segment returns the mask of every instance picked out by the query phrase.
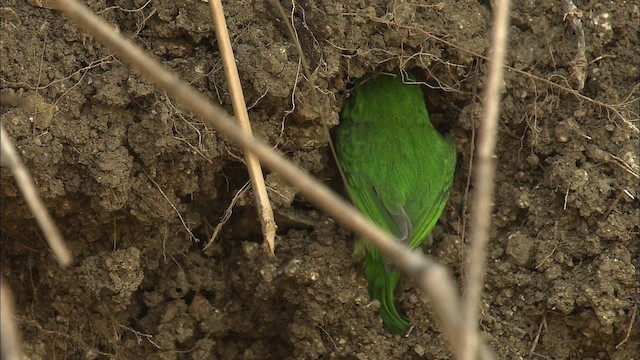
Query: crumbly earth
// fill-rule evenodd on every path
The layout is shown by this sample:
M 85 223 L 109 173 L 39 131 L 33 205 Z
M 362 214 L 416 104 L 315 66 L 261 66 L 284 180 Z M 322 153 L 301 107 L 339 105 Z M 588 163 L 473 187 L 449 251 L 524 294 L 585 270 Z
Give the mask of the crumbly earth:
M 407 280 L 397 300 L 415 326 L 408 337 L 391 336 L 384 329 L 367 292 L 361 266 L 352 256 L 353 236 L 273 175 L 268 178 L 279 227 L 275 259 L 265 258 L 251 192 L 238 192 L 248 180 L 238 148 L 208 128 L 55 10 L 38 1 L 3 0 L 1 7 L 1 94 L 22 97 L 23 106 L 2 106 L 1 117 L 74 254 L 74 265 L 59 268 L 7 169 L 2 168 L 2 277 L 14 292 L 24 352 L 32 359 L 452 359 L 432 310 Z M 585 35 L 587 65 L 585 86 L 579 93 L 573 65 L 578 43 L 558 0 L 514 3 L 496 157 L 496 191 L 481 327 L 498 359 L 630 359 L 638 357 L 638 177 L 638 135 L 627 122 L 638 125 L 638 5 L 634 2 L 577 2 Z M 343 190 L 323 130 L 335 126 L 351 80 L 400 65 L 413 70 L 423 83 L 433 121 L 454 135 L 460 152 L 457 173 L 450 201 L 433 235 L 435 246 L 424 251 L 450 267 L 461 284 L 470 201 L 466 191 L 487 61 L 491 16 L 491 2 L 347 1 L 316 0 L 298 3 L 284 2 L 314 77 L 319 103 L 314 102 L 308 81 L 301 75 L 299 57 L 282 20 L 269 1 L 226 1 L 226 16 L 255 134 L 336 190 Z M 88 2 L 98 15 L 218 104 L 232 111 L 206 1 L 97 0 Z M 233 211 L 211 245 L 204 249 L 228 207 Z

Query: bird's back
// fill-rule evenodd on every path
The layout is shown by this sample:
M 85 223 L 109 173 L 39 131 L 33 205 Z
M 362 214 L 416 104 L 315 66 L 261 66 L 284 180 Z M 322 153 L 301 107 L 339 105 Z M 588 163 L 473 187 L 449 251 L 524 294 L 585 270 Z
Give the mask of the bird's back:
M 388 208 L 402 207 L 412 222 L 415 239 L 410 242 L 415 246 L 430 232 L 442 210 L 431 205 L 446 202 L 455 164 L 455 148 L 452 142 L 443 138 L 430 122 L 420 87 L 415 84 L 405 84 L 399 75 L 394 76 L 382 75 L 357 86 L 352 97 L 347 100 L 341 115 L 341 124 L 337 131 L 337 147 L 339 160 L 346 178 L 349 193 L 353 201 L 366 215 L 375 220 L 381 218 L 380 201 Z M 379 224 L 392 233 L 394 224 Z M 378 203 L 372 197 L 380 197 Z

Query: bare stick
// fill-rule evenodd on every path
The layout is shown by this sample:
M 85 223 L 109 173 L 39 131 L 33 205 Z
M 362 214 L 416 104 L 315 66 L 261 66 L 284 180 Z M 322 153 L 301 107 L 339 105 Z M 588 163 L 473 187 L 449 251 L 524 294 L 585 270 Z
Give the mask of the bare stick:
M 0 282 L 0 317 L 2 320 L 0 324 L 0 339 L 2 359 L 11 360 L 18 360 L 23 359 L 20 345 L 21 343 L 17 325 L 16 324 L 14 316 L 13 299 L 11 292 L 1 279 Z
M 251 127 L 241 85 L 225 20 L 222 5 L 220 0 L 210 0 L 209 2 L 214 24 L 215 32 L 223 63 L 232 103 L 236 119 L 244 131 L 251 135 Z M 252 186 L 262 230 L 266 252 L 270 256 L 274 256 L 276 225 L 272 208 L 269 199 L 259 159 L 254 154 L 245 151 L 245 159 Z
M 221 108 L 210 103 L 205 97 L 182 81 L 174 74 L 166 70 L 156 61 L 128 41 L 76 0 L 56 0 L 56 5 L 63 11 L 65 15 L 80 24 L 86 31 L 112 50 L 122 59 L 128 62 L 147 79 L 155 84 L 233 142 L 254 154 L 265 164 L 303 194 L 306 198 L 342 224 L 370 242 L 419 285 L 420 289 L 429 296 L 440 319 L 443 330 L 453 350 L 457 352 L 462 347 L 462 340 L 459 336 L 462 323 L 458 296 L 456 286 L 450 271 L 432 259 L 410 251 L 368 220 L 351 205 L 323 184 L 316 180 L 305 171 L 298 168 L 277 152 L 238 127 Z M 478 350 L 481 359 L 492 359 L 491 354 L 480 340 Z
M 478 323 L 485 272 L 486 249 L 489 238 L 488 234 L 491 220 L 492 200 L 494 189 L 495 166 L 494 155 L 499 112 L 500 92 L 503 81 L 503 67 L 507 45 L 510 1 L 502 0 L 494 3 L 494 19 L 492 39 L 490 67 L 483 100 L 484 116 L 478 135 L 477 164 L 475 170 L 475 188 L 473 196 L 472 222 L 470 230 L 472 240 L 470 246 L 467 275 L 464 286 L 463 307 L 464 330 L 463 337 L 465 343 L 464 350 L 460 359 L 467 360 L 477 359 L 476 349 L 479 342 L 479 334 Z
M 26 202 L 37 222 L 56 258 L 60 265 L 64 267 L 70 265 L 72 261 L 72 256 L 70 251 L 65 244 L 62 235 L 51 217 L 38 193 L 31 176 L 19 157 L 13 144 L 3 125 L 0 125 L 1 131 L 2 164 L 9 167 L 19 187 Z

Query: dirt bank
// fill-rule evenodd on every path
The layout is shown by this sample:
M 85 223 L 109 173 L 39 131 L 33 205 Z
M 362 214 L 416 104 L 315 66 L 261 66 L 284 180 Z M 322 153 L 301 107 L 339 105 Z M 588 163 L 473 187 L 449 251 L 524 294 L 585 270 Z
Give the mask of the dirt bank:
M 213 247 L 202 250 L 233 198 L 248 180 L 239 149 L 199 122 L 54 10 L 33 6 L 34 1 L 7 0 L 1 4 L 1 91 L 25 97 L 29 106 L 2 108 L 1 116 L 75 256 L 74 266 L 63 270 L 58 267 L 7 170 L 2 168 L 2 276 L 13 289 L 26 352 L 31 359 L 286 359 L 290 358 L 385 359 L 451 358 L 432 312 L 408 281 L 398 301 L 416 326 L 407 339 L 386 334 L 368 296 L 360 265 L 352 257 L 352 235 L 273 177 L 268 177 L 279 226 L 276 259 L 265 259 L 260 248 L 261 237 L 250 192 L 240 196 Z M 558 1 L 514 4 L 511 35 L 497 149 L 498 173 L 481 327 L 499 359 L 539 358 L 550 359 L 630 359 L 638 356 L 638 328 L 629 329 L 638 306 L 638 135 L 622 119 L 638 123 L 638 5 L 633 2 L 577 2 L 585 32 L 587 66 L 584 99 L 550 84 L 578 88 L 571 67 L 578 43 Z M 296 3 L 293 18 L 302 47 L 314 71 L 321 106 L 312 104 L 309 84 L 300 74 L 299 58 L 283 23 L 267 1 L 228 2 L 225 9 L 254 132 L 339 192 L 343 189 L 323 136 L 323 124 L 334 126 L 350 79 L 403 64 L 423 79 L 432 119 L 454 135 L 459 151 L 458 168 L 450 201 L 434 233 L 435 245 L 426 251 L 453 269 L 459 281 L 462 276 L 465 190 L 486 65 L 477 55 L 487 55 L 491 16 L 490 2 L 460 1 L 426 5 L 412 2 L 315 1 Z M 179 1 L 97 0 L 89 3 L 105 19 L 216 102 L 232 111 L 206 2 L 197 0 Z

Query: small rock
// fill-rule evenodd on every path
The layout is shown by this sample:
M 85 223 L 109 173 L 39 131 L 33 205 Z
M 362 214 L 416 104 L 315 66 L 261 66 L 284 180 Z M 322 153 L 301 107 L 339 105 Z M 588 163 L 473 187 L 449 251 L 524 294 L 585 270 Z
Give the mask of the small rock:
M 517 233 L 510 234 L 508 238 L 506 252 L 510 259 L 515 263 L 520 266 L 527 266 L 530 262 L 532 258 L 533 251 L 534 245 L 534 239 L 524 235 L 519 232 L 515 232 Z

